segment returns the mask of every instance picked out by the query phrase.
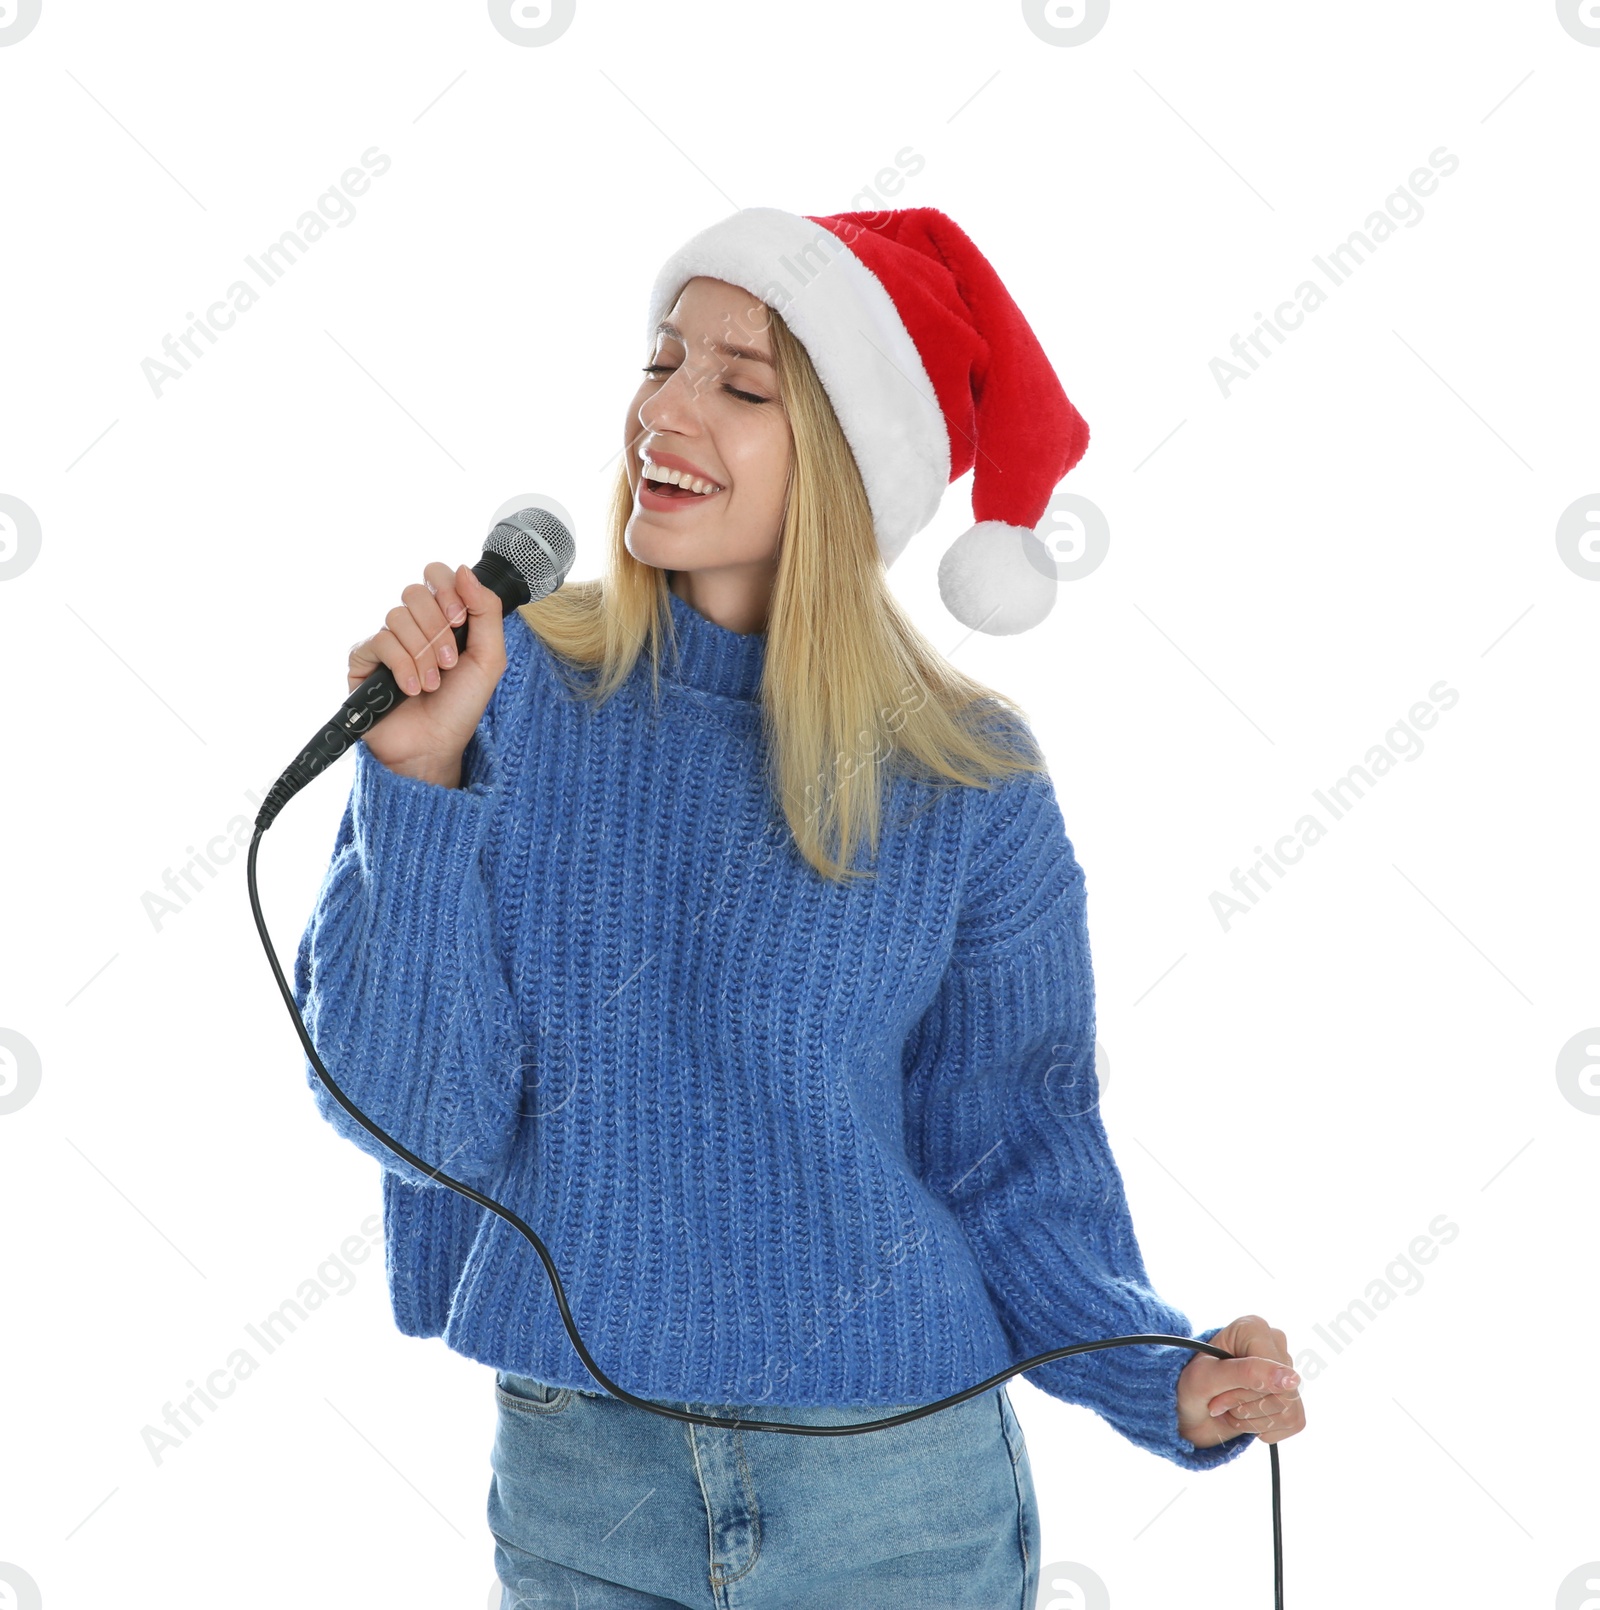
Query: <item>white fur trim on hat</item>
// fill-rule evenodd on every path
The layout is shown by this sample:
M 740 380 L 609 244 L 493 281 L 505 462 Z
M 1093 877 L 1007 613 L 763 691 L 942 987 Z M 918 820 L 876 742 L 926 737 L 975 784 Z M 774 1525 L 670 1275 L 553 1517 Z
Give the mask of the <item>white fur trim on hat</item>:
M 689 279 L 702 275 L 737 285 L 776 310 L 807 351 L 849 442 L 865 487 L 884 564 L 893 563 L 913 535 L 932 521 L 951 476 L 951 454 L 944 414 L 919 354 L 888 292 L 844 242 L 823 226 L 781 209 L 758 207 L 742 210 L 694 235 L 670 256 L 655 278 L 649 301 L 647 342 Z M 908 396 L 921 399 L 922 406 L 907 407 Z

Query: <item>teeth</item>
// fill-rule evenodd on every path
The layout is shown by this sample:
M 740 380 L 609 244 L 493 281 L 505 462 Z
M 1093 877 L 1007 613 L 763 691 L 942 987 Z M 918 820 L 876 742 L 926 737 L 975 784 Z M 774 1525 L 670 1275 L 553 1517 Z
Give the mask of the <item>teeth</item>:
M 674 470 L 664 468 L 649 460 L 643 460 L 643 474 L 646 478 L 688 488 L 698 495 L 705 495 L 721 489 L 717 484 Z

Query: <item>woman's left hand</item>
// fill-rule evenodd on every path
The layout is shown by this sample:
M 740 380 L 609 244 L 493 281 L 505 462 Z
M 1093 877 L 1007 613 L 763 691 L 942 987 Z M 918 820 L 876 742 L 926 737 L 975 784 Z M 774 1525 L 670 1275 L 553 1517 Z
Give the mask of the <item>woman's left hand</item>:
M 1254 1432 L 1263 1442 L 1276 1443 L 1305 1429 L 1305 1413 L 1299 1393 L 1300 1378 L 1293 1368 L 1284 1332 L 1271 1327 L 1259 1315 L 1244 1315 L 1219 1331 L 1209 1342 L 1236 1356 L 1225 1360 L 1197 1352 L 1177 1377 L 1178 1433 L 1197 1448 L 1215 1446 L 1243 1432 Z

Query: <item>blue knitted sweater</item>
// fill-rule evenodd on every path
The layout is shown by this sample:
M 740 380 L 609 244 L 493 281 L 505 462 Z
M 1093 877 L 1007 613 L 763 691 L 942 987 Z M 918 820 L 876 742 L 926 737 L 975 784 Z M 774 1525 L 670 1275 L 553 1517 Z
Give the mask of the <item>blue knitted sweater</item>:
M 1096 1099 L 1094 999 L 1083 880 L 1047 774 L 1012 777 L 986 790 L 893 778 L 872 878 L 824 881 L 797 852 L 766 781 L 759 690 L 767 638 L 730 632 L 670 594 L 678 656 L 665 655 L 658 703 L 643 654 L 626 684 L 600 707 L 574 698 L 563 666 L 517 613 L 506 617 L 507 668 L 464 755 L 460 789 L 399 776 L 357 743 L 351 793 L 295 966 L 294 994 L 318 1053 L 352 1101 L 420 1157 L 519 1213 L 549 1246 L 584 1341 L 610 1376 L 642 1397 L 748 1407 L 908 1405 L 956 1393 L 1026 1357 L 1078 1341 L 1132 1333 L 1196 1334 L 1149 1284 Z M 396 1325 L 491 1366 L 577 1389 L 598 1390 L 566 1334 L 542 1262 L 524 1238 L 495 1214 L 411 1168 L 347 1116 L 301 1057 L 319 1110 L 338 1132 L 380 1161 L 387 1272 Z M 1090 1408 L 1136 1444 L 1192 1470 L 1231 1461 L 1254 1436 L 1199 1450 L 1177 1434 L 1175 1383 L 1190 1350 L 1140 1345 L 1058 1360 L 1028 1373 L 1044 1392 Z

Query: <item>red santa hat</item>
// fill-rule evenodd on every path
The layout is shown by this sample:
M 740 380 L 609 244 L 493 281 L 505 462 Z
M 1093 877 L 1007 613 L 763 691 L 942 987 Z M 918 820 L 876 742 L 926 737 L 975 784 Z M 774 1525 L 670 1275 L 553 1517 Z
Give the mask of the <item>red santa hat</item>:
M 865 485 L 881 555 L 888 566 L 933 518 L 948 484 L 973 469 L 973 525 L 945 552 L 937 578 L 943 603 L 963 625 L 993 633 L 1024 631 L 1049 613 L 1056 587 L 1051 556 L 1034 534 L 1056 486 L 1087 449 L 1088 425 L 1067 397 L 1037 338 L 990 263 L 952 218 L 931 207 L 812 216 L 752 206 L 696 233 L 673 253 L 654 278 L 647 321 L 648 342 L 689 279 L 703 275 L 739 286 L 776 310 L 806 350 L 832 403 Z

